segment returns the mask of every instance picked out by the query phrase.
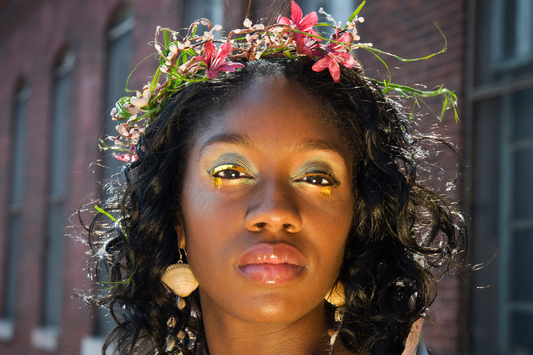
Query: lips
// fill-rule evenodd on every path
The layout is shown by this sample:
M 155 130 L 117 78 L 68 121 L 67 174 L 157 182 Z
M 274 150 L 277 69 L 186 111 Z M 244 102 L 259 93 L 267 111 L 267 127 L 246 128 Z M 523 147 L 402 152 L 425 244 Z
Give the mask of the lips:
M 267 284 L 276 284 L 289 282 L 299 277 L 306 266 L 303 255 L 295 248 L 285 243 L 273 244 L 262 243 L 253 246 L 246 251 L 239 259 L 237 263 L 237 268 L 243 275 L 251 280 Z

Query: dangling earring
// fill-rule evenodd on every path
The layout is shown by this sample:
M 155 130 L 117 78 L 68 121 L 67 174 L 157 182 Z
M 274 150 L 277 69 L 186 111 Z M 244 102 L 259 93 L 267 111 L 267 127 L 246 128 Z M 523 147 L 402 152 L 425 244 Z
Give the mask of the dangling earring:
M 180 310 L 184 308 L 186 304 L 185 300 L 182 298 L 189 296 L 198 286 L 198 282 L 194 276 L 188 264 L 184 264 L 182 257 L 181 250 L 179 250 L 180 260 L 175 264 L 170 265 L 166 270 L 162 277 L 162 282 L 172 290 L 178 296 L 177 305 Z M 185 250 L 184 248 L 185 255 L 187 255 Z
M 339 307 L 343 306 L 346 302 L 343 285 L 341 282 L 337 282 L 327 294 L 326 293 L 325 299 L 327 302 L 336 306 Z
M 330 355 L 333 353 L 334 347 L 335 342 L 339 334 L 341 327 L 344 315 L 345 310 L 343 306 L 345 305 L 346 301 L 343 284 L 339 280 L 325 296 L 325 300 L 329 303 L 336 306 L 334 316 L 335 324 L 335 328 L 327 330 L 330 337 L 328 354 Z

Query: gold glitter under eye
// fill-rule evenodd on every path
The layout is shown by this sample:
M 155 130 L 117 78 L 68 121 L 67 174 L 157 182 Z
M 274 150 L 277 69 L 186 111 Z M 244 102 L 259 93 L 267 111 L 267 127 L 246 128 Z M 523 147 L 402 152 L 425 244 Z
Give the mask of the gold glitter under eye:
M 331 191 L 333 187 L 332 185 L 327 185 L 329 186 L 323 186 L 321 189 L 321 194 L 325 199 L 329 199 L 330 195 L 331 195 Z
M 312 184 L 317 186 L 321 186 L 320 190 L 321 194 L 325 199 L 329 199 L 333 188 L 337 188 L 340 184 L 330 175 L 331 174 L 314 172 L 315 173 L 309 173 L 304 175 L 301 179 L 307 179 L 311 177 L 318 177 L 322 179 L 324 179 L 330 182 L 331 183 L 327 185 L 317 184 Z
M 211 188 L 213 189 L 217 186 L 219 190 L 222 186 L 222 180 L 223 178 L 219 176 L 214 176 L 222 172 L 227 171 L 233 170 L 238 172 L 239 174 L 245 172 L 245 169 L 240 166 L 236 165 L 228 164 L 223 164 L 225 165 L 221 165 L 214 168 L 210 171 L 208 171 L 208 173 L 211 178 Z

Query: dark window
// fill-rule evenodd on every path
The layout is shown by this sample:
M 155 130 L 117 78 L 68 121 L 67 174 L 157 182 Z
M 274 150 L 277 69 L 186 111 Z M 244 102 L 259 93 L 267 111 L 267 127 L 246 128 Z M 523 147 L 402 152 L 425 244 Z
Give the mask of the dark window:
M 50 155 L 49 190 L 47 214 L 46 255 L 44 269 L 44 288 L 42 314 L 42 325 L 55 328 L 59 326 L 61 312 L 63 261 L 65 238 L 65 228 L 68 222 L 68 215 L 65 210 L 68 188 L 69 146 L 70 136 L 69 132 L 71 113 L 72 70 L 75 58 L 73 53 L 67 51 L 60 64 L 55 71 L 55 79 L 53 91 L 53 105 L 52 122 L 49 149 Z
M 22 217 L 22 209 L 25 192 L 25 176 L 27 156 L 26 144 L 27 120 L 27 106 L 30 94 L 30 90 L 28 84 L 23 84 L 15 96 L 12 138 L 13 136 L 11 160 L 11 184 L 9 206 L 8 248 L 4 256 L 6 263 L 6 282 L 4 286 L 4 301 L 2 307 L 2 318 L 12 321 L 16 318 L 17 293 L 18 283 L 18 264 L 20 252 L 20 242 L 23 224 Z
M 129 6 L 122 6 L 116 13 L 112 21 L 112 27 L 108 34 L 108 56 L 106 86 L 107 90 L 106 95 L 106 106 L 110 111 L 121 97 L 126 96 L 127 92 L 125 91 L 127 79 L 132 69 L 131 57 L 134 49 L 132 29 L 135 23 L 132 11 Z M 96 310 L 96 335 L 101 336 L 105 336 L 114 328 L 115 324 L 106 308 L 101 307 Z M 124 163 L 118 160 L 111 154 L 105 152 L 104 161 L 105 168 L 103 177 L 105 183 L 109 182 L 115 174 L 120 173 L 120 168 Z M 117 123 L 108 114 L 105 131 L 107 135 L 113 136 L 117 135 L 116 127 Z M 98 278 L 105 281 L 107 275 L 105 270 L 98 271 Z

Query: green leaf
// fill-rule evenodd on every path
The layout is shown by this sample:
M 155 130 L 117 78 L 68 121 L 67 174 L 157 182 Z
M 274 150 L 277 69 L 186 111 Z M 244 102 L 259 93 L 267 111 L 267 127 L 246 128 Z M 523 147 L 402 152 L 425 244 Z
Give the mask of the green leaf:
M 135 90 L 130 90 L 128 89 L 129 83 L 130 78 L 132 74 L 133 74 L 140 64 L 144 62 L 147 59 L 157 54 L 158 53 L 154 53 L 149 55 L 140 61 L 130 73 L 128 76 L 126 83 L 126 87 L 125 91 L 128 92 L 135 92 Z
M 353 20 L 359 13 L 366 3 L 366 0 L 364 0 L 354 12 L 353 12 L 349 18 L 348 22 L 354 21 Z
M 292 60 L 293 58 L 294 60 L 294 56 L 289 52 L 291 51 L 287 50 L 283 52 L 286 57 Z
M 320 23 L 318 23 L 314 26 L 321 27 L 330 27 L 334 28 L 337 27 L 333 25 L 328 23 L 322 22 Z
M 127 245 L 129 242 L 129 238 L 124 227 L 122 225 L 118 220 L 109 213 L 96 205 L 94 206 L 96 210 L 109 218 L 113 221 L 118 224 L 124 235 Z M 130 261 L 132 262 L 133 268 L 133 274 L 135 271 L 135 258 L 133 253 L 134 252 L 130 250 Z
M 190 38 L 194 38 L 196 32 L 198 27 L 196 26 L 195 26 L 191 33 L 191 34 Z
M 164 39 L 165 48 L 168 48 L 169 47 L 170 41 L 169 32 L 167 31 L 163 31 L 163 35 Z
M 439 51 L 423 57 L 421 57 L 410 59 L 406 59 L 396 55 L 378 49 L 373 47 L 364 46 L 360 46 L 360 48 L 364 49 L 373 53 L 377 53 L 386 55 L 394 58 L 402 62 L 414 62 L 429 59 L 435 56 L 443 53 L 446 52 L 447 48 L 447 40 L 444 34 L 437 23 L 435 21 L 434 24 L 438 30 L 441 35 L 443 36 L 445 43 L 444 42 L 444 47 Z

